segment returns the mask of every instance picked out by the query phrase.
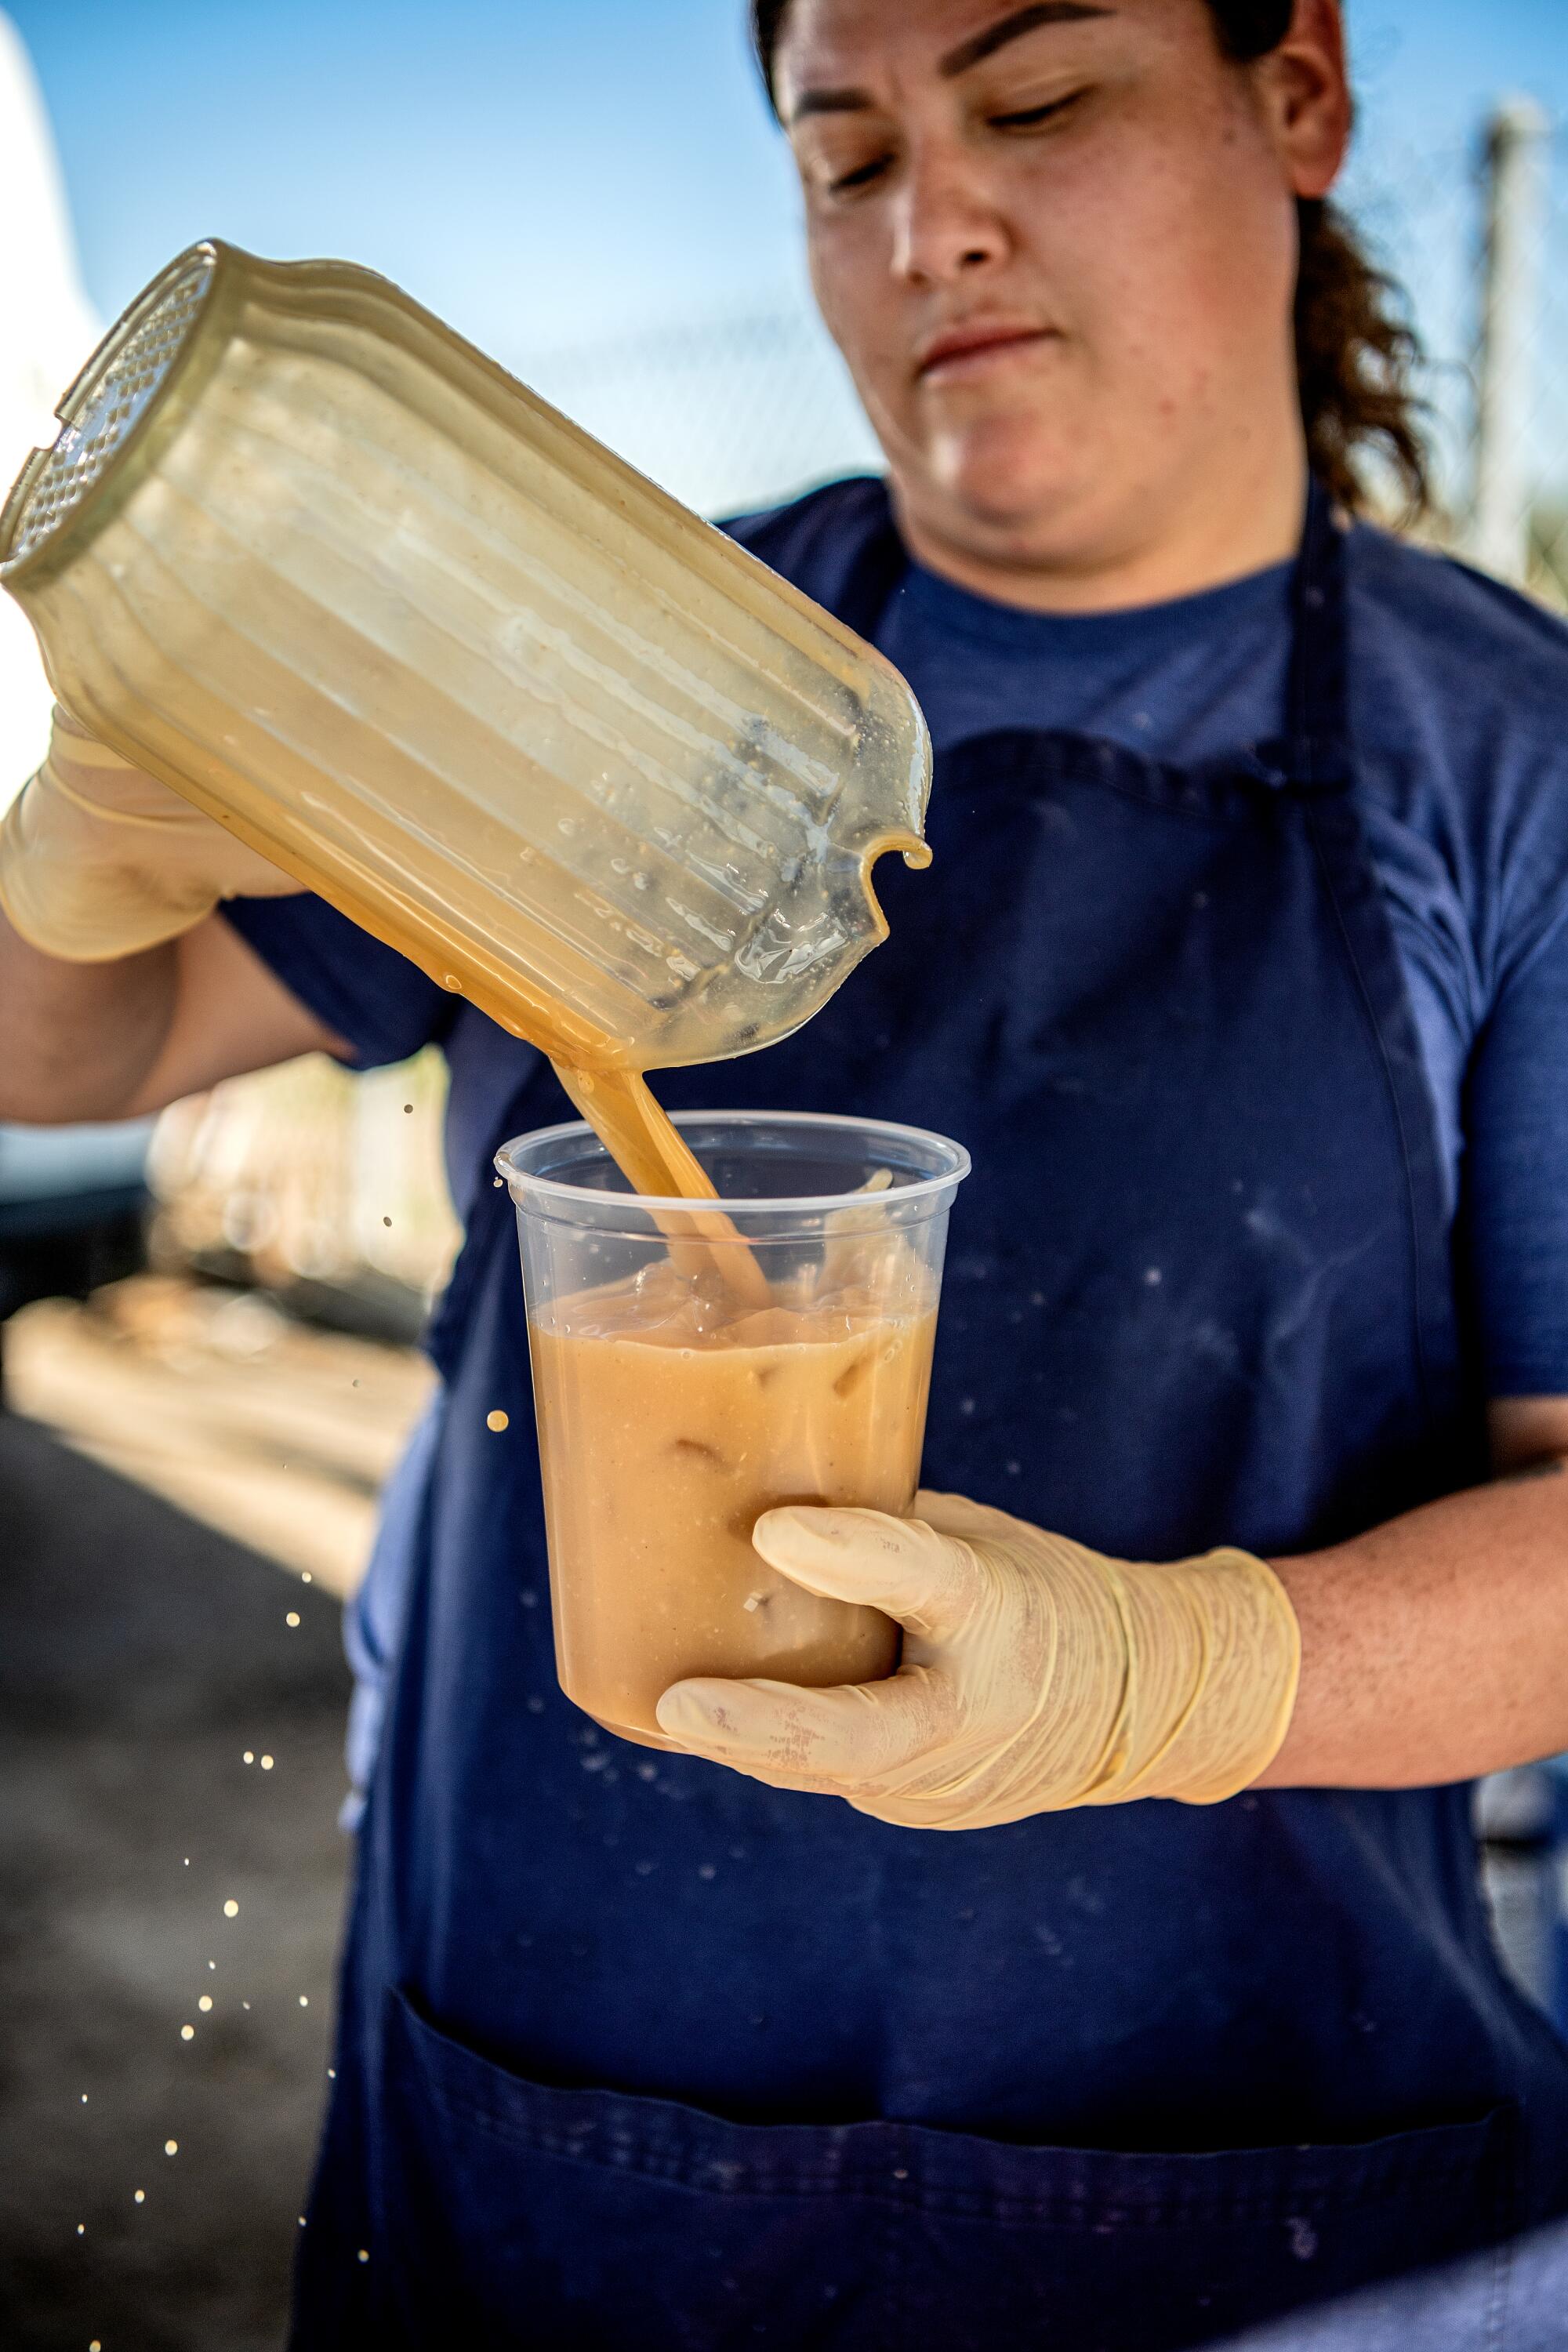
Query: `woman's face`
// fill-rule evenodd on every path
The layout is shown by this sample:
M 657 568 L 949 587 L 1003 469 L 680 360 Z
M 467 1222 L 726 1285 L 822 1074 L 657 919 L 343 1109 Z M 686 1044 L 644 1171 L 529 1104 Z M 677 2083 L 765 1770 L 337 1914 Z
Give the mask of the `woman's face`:
M 887 453 L 904 516 L 925 539 L 1007 562 L 1093 562 L 1258 463 L 1261 440 L 1284 434 L 1298 467 L 1300 446 L 1290 325 L 1297 249 L 1294 198 L 1331 184 L 1349 126 L 1334 0 L 1300 0 L 1290 42 L 1258 66 L 1240 69 L 1223 57 L 1205 0 L 793 0 L 774 64 L 778 102 L 802 173 L 814 287 Z

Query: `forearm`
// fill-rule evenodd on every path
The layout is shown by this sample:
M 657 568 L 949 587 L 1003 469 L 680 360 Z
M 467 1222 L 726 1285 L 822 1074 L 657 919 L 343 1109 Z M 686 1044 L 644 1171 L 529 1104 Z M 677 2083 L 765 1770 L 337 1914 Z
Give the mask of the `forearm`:
M 102 964 L 67 961 L 44 953 L 22 939 L 0 914 L 0 1118 L 44 1125 L 128 1116 L 163 1048 L 174 1013 L 179 961 L 174 941 Z
M 44 1125 L 136 1117 L 237 1075 L 318 1050 L 345 1058 L 351 1049 L 280 982 L 221 914 L 206 918 L 176 940 L 106 964 L 79 964 L 45 956 L 19 938 L 0 916 L 0 1118 Z
M 1568 1749 L 1568 1480 L 1561 1453 L 1542 1453 L 1495 1482 L 1434 1503 L 1330 1550 L 1273 1562 L 1298 1614 L 1303 1644 L 1300 1691 L 1289 1732 L 1258 1785 L 1397 1788 L 1467 1779 Z

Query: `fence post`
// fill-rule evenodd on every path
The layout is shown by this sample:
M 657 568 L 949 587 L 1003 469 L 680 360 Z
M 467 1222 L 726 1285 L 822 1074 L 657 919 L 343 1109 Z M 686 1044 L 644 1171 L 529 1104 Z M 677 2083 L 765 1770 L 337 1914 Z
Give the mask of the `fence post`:
M 1534 394 L 1533 351 L 1537 330 L 1551 121 L 1542 105 L 1521 96 L 1500 103 L 1486 125 L 1482 163 L 1485 216 L 1468 553 L 1481 568 L 1518 583 L 1527 576 L 1530 547 L 1530 436 Z

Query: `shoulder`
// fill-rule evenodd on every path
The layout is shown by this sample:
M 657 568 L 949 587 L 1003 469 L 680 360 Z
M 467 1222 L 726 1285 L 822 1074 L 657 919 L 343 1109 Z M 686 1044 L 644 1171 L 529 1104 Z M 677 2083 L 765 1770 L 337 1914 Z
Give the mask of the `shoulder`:
M 1357 526 L 1347 551 L 1352 714 L 1363 788 L 1383 817 L 1410 831 L 1447 869 L 1467 912 L 1481 965 L 1496 983 L 1556 919 L 1568 895 L 1568 625 L 1535 603 L 1458 561 L 1409 545 L 1368 526 Z
M 1450 681 L 1449 690 L 1477 693 L 1499 703 L 1523 688 L 1526 712 L 1552 709 L 1559 717 L 1568 688 L 1568 625 L 1527 596 L 1458 560 L 1404 541 L 1371 525 L 1357 525 L 1350 539 L 1350 581 L 1352 602 L 1375 615 L 1378 633 Z
M 721 520 L 718 527 L 816 601 L 833 609 L 860 548 L 888 517 L 888 493 L 880 477 L 861 476 L 821 485 L 784 506 Z

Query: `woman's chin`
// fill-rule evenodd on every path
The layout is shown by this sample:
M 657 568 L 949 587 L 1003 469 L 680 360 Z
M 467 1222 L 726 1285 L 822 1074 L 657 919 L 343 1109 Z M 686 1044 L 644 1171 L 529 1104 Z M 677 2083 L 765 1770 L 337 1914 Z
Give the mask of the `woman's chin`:
M 1055 438 L 1043 445 L 1037 425 L 1028 432 L 1003 425 L 947 438 L 930 452 L 927 497 L 910 499 L 916 509 L 928 506 L 935 522 L 938 509 L 944 510 L 949 529 L 958 525 L 990 542 L 995 553 L 1016 550 L 1020 558 L 1047 553 L 1094 502 L 1094 470 L 1086 462 L 1085 446 L 1067 447 Z

